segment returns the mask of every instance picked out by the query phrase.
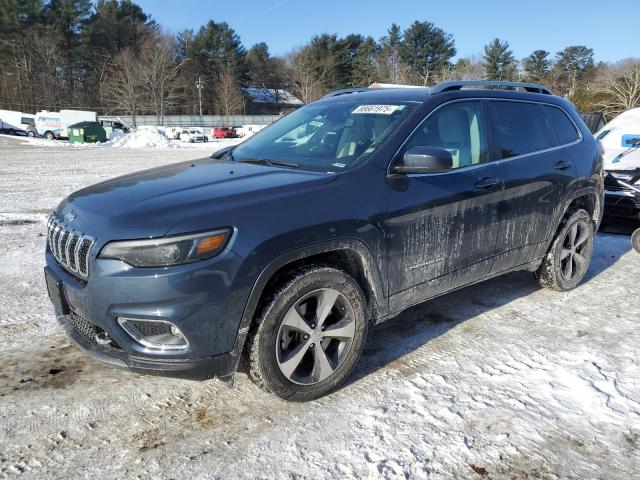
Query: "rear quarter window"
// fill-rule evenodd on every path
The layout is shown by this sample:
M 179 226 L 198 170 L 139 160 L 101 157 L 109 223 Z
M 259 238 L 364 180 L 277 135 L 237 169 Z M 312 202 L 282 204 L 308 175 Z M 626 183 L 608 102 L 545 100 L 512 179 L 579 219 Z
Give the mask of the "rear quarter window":
M 510 101 L 490 101 L 489 105 L 493 127 L 494 137 L 498 147 L 498 158 L 504 159 L 544 150 L 553 146 L 552 139 L 543 110 L 540 105 L 534 103 Z
M 579 139 L 580 135 L 573 122 L 569 118 L 567 114 L 560 108 L 551 106 L 543 106 L 548 119 L 550 127 L 554 133 L 557 139 L 559 145 L 564 145 L 575 141 Z

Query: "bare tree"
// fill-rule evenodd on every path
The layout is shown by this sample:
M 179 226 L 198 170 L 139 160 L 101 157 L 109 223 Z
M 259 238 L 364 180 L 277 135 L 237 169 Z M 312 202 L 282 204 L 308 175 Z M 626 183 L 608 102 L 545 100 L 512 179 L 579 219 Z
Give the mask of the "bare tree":
M 215 87 L 216 98 L 219 112 L 226 116 L 237 114 L 242 112 L 244 108 L 244 97 L 238 88 L 236 79 L 232 71 L 226 70 L 221 74 Z
M 601 74 L 595 83 L 596 90 L 605 95 L 605 99 L 598 103 L 608 114 L 615 114 L 640 106 L 640 59 L 628 59 L 618 63 L 606 66 Z
M 291 70 L 291 75 L 295 85 L 294 89 L 298 97 L 305 103 L 309 103 L 321 97 L 325 92 L 322 81 L 324 77 L 328 75 L 334 63 L 333 59 L 326 59 L 323 64 L 318 64 L 307 48 L 303 48 L 289 54 L 289 62 Z
M 158 122 L 162 125 L 164 121 L 164 116 L 167 111 L 178 104 L 180 89 L 182 85 L 180 74 L 181 64 L 178 60 L 178 47 L 174 38 L 167 35 L 157 35 L 146 40 L 142 46 L 140 57 L 140 64 L 142 87 L 151 109 L 155 114 Z
M 136 116 L 139 112 L 142 105 L 143 90 L 142 92 L 143 78 L 138 60 L 131 49 L 127 48 L 121 51 L 114 59 L 109 66 L 108 71 L 101 85 L 101 91 L 107 103 L 119 110 L 126 113 L 131 116 L 134 127 L 136 126 Z

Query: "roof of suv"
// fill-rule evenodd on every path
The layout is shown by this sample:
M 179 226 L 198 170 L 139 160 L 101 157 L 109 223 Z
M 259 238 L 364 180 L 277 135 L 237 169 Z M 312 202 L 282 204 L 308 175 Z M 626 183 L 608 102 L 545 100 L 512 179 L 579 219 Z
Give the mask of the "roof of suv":
M 465 81 L 456 81 L 454 82 L 445 82 L 432 87 L 415 87 L 407 88 L 402 86 L 379 88 L 356 88 L 337 90 L 326 95 L 323 99 L 330 99 L 342 97 L 346 95 L 357 94 L 359 100 L 370 101 L 424 101 L 431 96 L 444 93 L 465 92 L 481 92 L 497 97 L 502 96 L 512 98 L 531 98 L 534 94 L 539 101 L 542 95 L 550 99 L 562 99 L 551 93 L 549 89 L 543 85 L 530 83 L 516 82 Z

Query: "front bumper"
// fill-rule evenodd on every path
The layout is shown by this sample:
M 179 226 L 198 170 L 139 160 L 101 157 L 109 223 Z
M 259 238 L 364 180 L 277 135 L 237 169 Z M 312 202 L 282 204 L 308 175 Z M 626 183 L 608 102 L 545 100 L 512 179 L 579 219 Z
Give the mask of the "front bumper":
M 135 269 L 119 261 L 92 259 L 91 273 L 87 281 L 80 280 L 62 268 L 48 249 L 46 254 L 47 270 L 62 287 L 66 312 L 56 309 L 56 317 L 74 343 L 98 360 L 141 373 L 180 378 L 202 380 L 215 377 L 222 378 L 232 375 L 237 367 L 238 356 L 234 349 L 244 306 L 250 289 L 234 281 L 241 263 L 241 258 L 229 250 L 210 260 L 166 269 Z M 168 321 L 176 325 L 188 340 L 188 348 L 177 351 L 150 349 L 139 343 L 126 332 L 118 322 L 118 317 Z M 98 344 L 94 335 L 100 332 L 108 334 L 112 344 Z
M 634 194 L 626 191 L 621 190 L 615 191 L 605 190 L 605 201 L 604 214 L 609 217 L 622 218 L 632 220 L 640 220 L 640 196 Z
M 128 369 L 137 373 L 192 380 L 206 380 L 214 378 L 226 379 L 235 373 L 237 366 L 237 358 L 231 353 L 204 358 L 160 359 L 129 355 L 115 342 L 108 345 L 99 345 L 86 333 L 86 329 L 77 328 L 77 321 L 72 318 L 77 314 L 62 315 L 60 311 L 56 311 L 56 317 L 70 339 L 80 348 L 98 361 L 120 368 Z

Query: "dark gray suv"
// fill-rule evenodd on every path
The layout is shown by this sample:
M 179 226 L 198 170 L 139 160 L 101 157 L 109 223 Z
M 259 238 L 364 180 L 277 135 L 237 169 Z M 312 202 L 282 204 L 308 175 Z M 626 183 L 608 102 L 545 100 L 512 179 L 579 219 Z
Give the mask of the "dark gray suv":
M 192 379 L 231 378 L 243 359 L 250 377 L 270 392 L 291 400 L 310 400 L 335 389 L 352 372 L 365 343 L 368 326 L 394 317 L 408 307 L 453 290 L 515 270 L 531 270 L 541 285 L 565 291 L 576 287 L 586 273 L 592 254 L 594 232 L 601 218 L 603 195 L 602 159 L 598 145 L 572 105 L 540 85 L 515 83 L 451 82 L 429 88 L 337 91 L 294 112 L 240 144 L 201 160 L 157 168 L 110 180 L 76 192 L 61 202 L 49 219 L 45 271 L 49 293 L 59 320 L 75 343 L 98 359 L 139 372 Z

